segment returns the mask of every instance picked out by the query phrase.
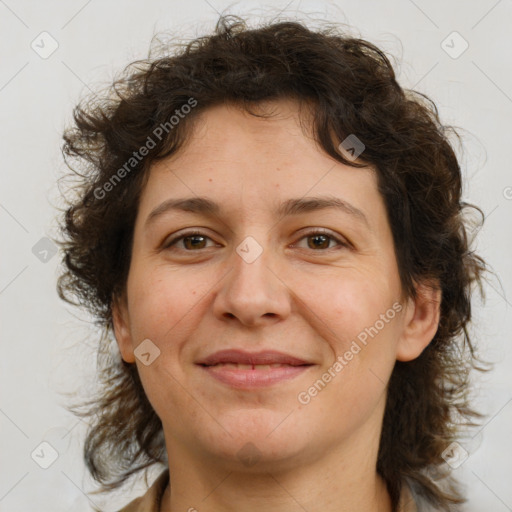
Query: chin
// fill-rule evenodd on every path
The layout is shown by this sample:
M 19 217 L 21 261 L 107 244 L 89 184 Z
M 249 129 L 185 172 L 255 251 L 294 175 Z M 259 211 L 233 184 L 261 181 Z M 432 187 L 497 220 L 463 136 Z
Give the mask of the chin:
M 228 446 L 209 446 L 210 450 L 213 449 L 213 456 L 218 464 L 220 462 L 227 470 L 235 472 L 260 473 L 273 473 L 290 470 L 297 467 L 301 458 L 301 447 L 285 445 L 280 440 L 277 442 L 271 441 L 263 435 L 262 439 L 255 441 L 248 437 L 236 439 L 236 441 L 231 441 Z
M 226 430 L 218 429 L 214 432 L 210 432 L 205 436 L 198 433 L 209 444 L 205 448 L 213 457 L 221 460 L 232 471 L 252 471 L 250 472 L 285 470 L 288 466 L 293 467 L 304 452 L 311 448 L 311 439 L 306 439 L 295 421 L 282 420 L 287 416 L 285 412 L 264 414 L 260 411 L 253 414 L 239 411 L 236 417 L 232 417 L 230 421 L 223 420 L 219 421 Z

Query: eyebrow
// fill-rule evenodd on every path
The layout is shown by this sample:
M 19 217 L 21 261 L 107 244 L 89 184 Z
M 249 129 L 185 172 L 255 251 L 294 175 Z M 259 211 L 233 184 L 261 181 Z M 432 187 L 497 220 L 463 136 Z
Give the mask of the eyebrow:
M 279 206 L 275 212 L 277 216 L 282 217 L 297 215 L 330 208 L 339 210 L 353 217 L 365 225 L 371 230 L 369 222 L 365 214 L 359 209 L 342 199 L 334 196 L 320 196 L 318 197 L 312 197 L 294 198 L 286 200 Z M 182 211 L 205 215 L 212 217 L 220 215 L 221 211 L 221 206 L 217 203 L 205 197 L 195 197 L 193 198 L 186 198 L 168 199 L 155 208 L 148 216 L 145 222 L 146 227 L 162 215 L 171 211 Z

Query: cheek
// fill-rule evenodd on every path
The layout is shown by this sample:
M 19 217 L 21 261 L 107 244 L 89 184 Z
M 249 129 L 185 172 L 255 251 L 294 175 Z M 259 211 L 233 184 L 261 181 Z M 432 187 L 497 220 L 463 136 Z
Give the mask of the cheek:
M 149 272 L 134 272 L 129 283 L 128 295 L 131 299 L 130 308 L 131 327 L 135 344 L 139 343 L 142 339 L 149 338 L 162 349 L 169 344 L 169 339 L 179 339 L 190 320 L 194 316 L 194 312 L 199 303 L 203 293 L 194 286 L 195 281 L 181 279 L 178 274 L 167 271 L 163 268 L 156 268 Z
M 391 292 L 392 288 L 389 283 L 383 283 L 379 286 L 375 279 L 369 279 L 359 274 L 328 281 L 320 288 L 316 283 L 315 293 L 309 296 L 311 302 L 307 305 L 318 313 L 317 330 L 324 339 L 328 341 L 333 359 L 342 356 L 345 362 L 343 373 L 353 381 L 358 381 L 371 370 L 385 381 L 395 362 L 395 348 L 399 333 L 399 327 L 396 298 Z
M 159 417 L 181 425 L 181 419 L 177 417 L 168 418 L 171 410 L 194 410 L 191 400 L 180 384 L 184 379 L 180 356 L 186 343 L 197 326 L 202 314 L 200 300 L 206 291 L 196 288 L 190 278 L 184 279 L 164 268 L 140 269 L 134 268 L 128 283 L 128 296 L 131 297 L 130 306 L 131 331 L 134 349 L 144 340 L 148 339 L 160 350 L 149 366 L 137 361 L 138 371 L 146 396 Z
M 364 418 L 369 416 L 382 399 L 395 362 L 395 346 L 399 328 L 396 311 L 392 307 L 394 300 L 387 286 L 377 287 L 372 285 L 370 280 L 355 276 L 350 280 L 346 274 L 343 279 L 326 281 L 323 287 L 324 293 L 312 294 L 308 306 L 320 312 L 315 322 L 315 329 L 326 341 L 330 354 L 324 365 L 323 372 L 311 384 L 310 393 L 316 393 L 315 387 L 320 390 L 306 411 L 329 417 L 325 428 L 332 429 L 333 436 L 340 424 L 344 424 L 347 429 L 356 428 Z M 317 282 L 315 290 L 320 290 Z
M 345 275 L 327 282 L 320 288 L 316 285 L 319 293 L 312 295 L 313 303 L 317 304 L 316 308 L 321 312 L 321 318 L 336 332 L 340 334 L 342 339 L 355 338 L 364 328 L 374 324 L 381 314 L 391 307 L 392 300 L 387 290 L 380 289 L 369 279 L 359 274 L 351 276 Z

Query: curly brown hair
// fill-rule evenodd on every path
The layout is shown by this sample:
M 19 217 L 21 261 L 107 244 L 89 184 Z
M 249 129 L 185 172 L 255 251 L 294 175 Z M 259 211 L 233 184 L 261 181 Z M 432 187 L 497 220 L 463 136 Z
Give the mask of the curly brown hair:
M 75 107 L 74 126 L 65 131 L 63 151 L 67 165 L 77 176 L 61 224 L 64 268 L 56 285 L 61 298 L 91 311 L 102 330 L 98 350 L 99 393 L 93 399 L 68 408 L 78 416 L 92 418 L 84 446 L 85 462 L 94 479 L 101 484 L 100 493 L 120 487 L 130 476 L 156 463 L 167 464 L 162 424 L 145 395 L 135 364 L 126 363 L 113 347 L 112 304 L 124 294 L 130 263 L 133 230 L 139 202 L 152 163 L 177 152 L 186 140 L 199 113 L 215 105 L 231 102 L 250 112 L 261 101 L 290 97 L 313 105 L 313 134 L 324 152 L 350 167 L 374 166 L 378 176 L 378 188 L 384 200 L 392 232 L 402 287 L 406 296 L 416 298 L 416 283 L 438 279 L 442 292 L 439 327 L 432 341 L 416 360 L 396 363 L 390 380 L 376 469 L 386 482 L 395 511 L 405 477 L 438 510 L 450 510 L 450 505 L 466 502 L 452 476 L 443 474 L 443 450 L 459 437 L 461 426 L 476 426 L 472 420 L 483 416 L 469 407 L 470 371 L 481 368 L 468 332 L 472 295 L 476 284 L 483 297 L 482 282 L 487 263 L 471 250 L 470 219 L 465 214 L 469 207 L 483 216 L 481 209 L 462 201 L 461 170 L 449 137 L 456 130 L 441 124 L 435 104 L 426 95 L 399 87 L 392 65 L 383 51 L 367 41 L 345 34 L 339 25 L 327 23 L 317 31 L 298 21 L 275 21 L 250 29 L 243 18 L 227 15 L 219 18 L 214 33 L 174 48 L 170 44 L 165 53 L 132 63 L 107 91 Z M 345 157 L 338 144 L 352 133 L 366 145 L 359 163 Z M 194 104 L 171 130 L 169 121 L 183 105 Z M 440 474 L 451 482 L 447 491 L 438 484 Z

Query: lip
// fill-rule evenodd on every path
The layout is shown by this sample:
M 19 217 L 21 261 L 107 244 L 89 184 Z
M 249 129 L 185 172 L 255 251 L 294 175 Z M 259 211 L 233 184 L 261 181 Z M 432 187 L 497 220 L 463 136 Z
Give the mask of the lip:
M 196 364 L 210 376 L 223 383 L 238 389 L 251 389 L 271 386 L 283 381 L 292 379 L 307 371 L 313 364 L 297 357 L 271 350 L 263 351 L 256 353 L 251 353 L 241 350 L 231 349 L 214 353 Z M 238 368 L 234 365 L 249 365 L 253 368 Z M 255 368 L 254 365 L 265 365 L 265 368 Z M 276 365 L 271 368 L 267 365 Z
M 288 354 L 272 350 L 266 350 L 253 353 L 237 349 L 229 349 L 216 352 L 199 361 L 197 364 L 208 366 L 224 363 L 242 364 L 261 365 L 280 364 L 292 366 L 310 365 L 312 363 Z

